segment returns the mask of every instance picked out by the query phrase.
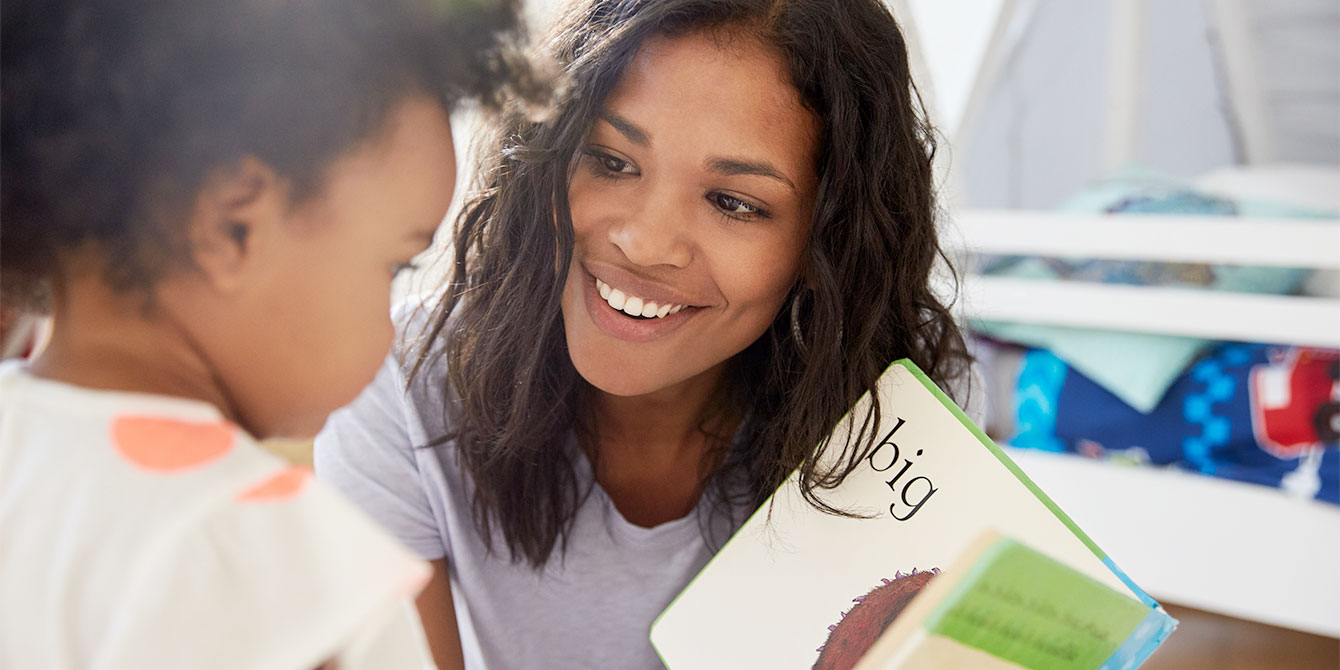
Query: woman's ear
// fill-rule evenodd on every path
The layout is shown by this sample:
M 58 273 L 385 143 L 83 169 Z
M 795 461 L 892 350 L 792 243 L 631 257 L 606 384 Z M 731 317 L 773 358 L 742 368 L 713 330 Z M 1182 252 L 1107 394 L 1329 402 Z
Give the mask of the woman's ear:
M 190 246 L 195 266 L 209 285 L 222 292 L 234 292 L 245 283 L 250 272 L 264 252 L 261 246 L 274 228 L 282 224 L 289 205 L 290 183 L 261 160 L 247 156 L 230 167 L 216 169 L 206 179 L 202 188 L 198 191 L 188 228 Z

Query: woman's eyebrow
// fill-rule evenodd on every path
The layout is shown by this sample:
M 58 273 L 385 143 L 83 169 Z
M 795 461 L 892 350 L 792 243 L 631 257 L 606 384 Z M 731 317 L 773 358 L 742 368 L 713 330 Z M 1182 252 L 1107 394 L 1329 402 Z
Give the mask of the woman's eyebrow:
M 642 129 L 627 119 L 609 110 L 605 110 L 600 113 L 599 118 L 605 121 L 626 137 L 630 141 L 643 148 L 648 148 L 652 145 L 649 135 Z
M 727 176 L 744 175 L 755 175 L 775 179 L 787 185 L 792 191 L 797 191 L 794 183 L 771 164 L 765 161 L 754 161 L 737 158 L 715 157 L 708 159 L 707 164 L 708 169 Z

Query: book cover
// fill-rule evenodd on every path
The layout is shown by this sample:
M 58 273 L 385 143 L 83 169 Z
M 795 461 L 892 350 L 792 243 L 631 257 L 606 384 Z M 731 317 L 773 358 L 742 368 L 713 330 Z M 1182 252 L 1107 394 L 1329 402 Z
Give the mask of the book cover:
M 987 532 L 999 533 L 1042 553 L 1116 593 L 1140 603 L 1152 621 L 1136 626 L 1119 646 L 1126 659 L 1113 667 L 1135 667 L 1155 649 L 1175 623 L 1142 591 L 974 425 L 913 363 L 902 359 L 889 367 L 876 385 L 881 413 L 877 443 L 839 487 L 819 494 L 827 504 L 863 515 L 857 518 L 825 514 L 803 499 L 794 474 L 739 530 L 651 627 L 651 641 L 669 670 L 701 670 L 746 668 L 848 670 L 856 664 L 914 597 Z M 833 440 L 841 445 L 871 402 L 867 395 L 834 430 Z

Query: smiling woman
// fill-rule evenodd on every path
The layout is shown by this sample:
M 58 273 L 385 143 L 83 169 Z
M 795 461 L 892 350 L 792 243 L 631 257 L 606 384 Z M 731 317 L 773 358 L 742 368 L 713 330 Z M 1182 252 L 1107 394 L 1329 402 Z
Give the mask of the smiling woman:
M 418 602 L 441 667 L 459 667 L 464 657 L 493 667 L 660 668 L 647 636 L 651 621 L 712 555 L 716 547 L 798 467 L 807 499 L 841 481 L 865 453 L 878 429 L 871 414 L 854 417 L 858 429 L 846 443 L 824 443 L 824 437 L 892 360 L 907 356 L 943 386 L 957 387 L 968 360 L 957 327 L 927 285 L 939 253 L 931 175 L 932 137 L 909 74 L 905 48 L 895 20 L 878 0 L 594 0 L 570 8 L 547 42 L 571 79 L 554 117 L 538 122 L 514 112 L 497 128 L 498 151 L 455 225 L 454 275 L 434 302 L 406 307 L 400 326 L 410 339 L 356 403 L 332 418 L 316 442 L 317 473 L 338 486 L 433 563 L 437 575 Z M 839 455 L 820 468 L 820 454 Z

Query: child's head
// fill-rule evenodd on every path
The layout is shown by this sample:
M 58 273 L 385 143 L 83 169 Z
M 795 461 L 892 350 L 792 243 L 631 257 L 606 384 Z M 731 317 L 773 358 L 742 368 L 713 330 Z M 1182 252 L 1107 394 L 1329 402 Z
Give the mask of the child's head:
M 512 79 L 498 41 L 515 17 L 513 3 L 413 0 L 183 2 L 179 0 L 6 0 L 3 11 L 3 269 L 7 301 L 49 287 L 58 328 L 97 312 L 108 295 L 142 304 L 142 318 L 179 332 L 213 375 L 244 426 L 260 434 L 309 432 L 367 382 L 390 344 L 389 286 L 394 273 L 427 245 L 450 200 L 456 168 L 447 112 L 460 97 L 493 98 Z
M 610 395 L 664 394 L 695 384 L 713 384 L 729 402 L 724 412 L 749 416 L 739 462 L 728 460 L 718 475 L 745 474 L 757 503 L 803 462 L 806 486 L 825 479 L 810 457 L 823 437 L 892 360 L 908 356 L 939 382 L 957 375 L 966 359 L 961 336 L 946 307 L 931 289 L 931 271 L 939 255 L 932 176 L 933 136 L 911 78 L 905 43 L 893 18 L 880 0 L 589 0 L 570 10 L 549 43 L 571 77 L 570 91 L 552 120 L 536 123 L 515 114 L 502 130 L 501 156 L 483 172 L 486 188 L 457 222 L 457 281 L 438 313 L 458 312 L 446 350 L 448 369 L 468 411 L 458 430 L 466 447 L 478 443 L 492 491 L 536 480 L 526 469 L 561 466 L 556 435 L 580 416 L 573 406 L 583 382 Z M 500 497 L 490 500 L 505 529 L 534 528 L 528 513 Z M 523 537 L 521 546 L 532 559 L 548 549 Z

